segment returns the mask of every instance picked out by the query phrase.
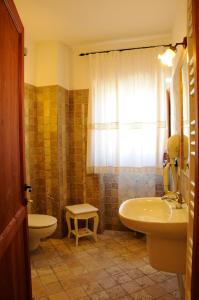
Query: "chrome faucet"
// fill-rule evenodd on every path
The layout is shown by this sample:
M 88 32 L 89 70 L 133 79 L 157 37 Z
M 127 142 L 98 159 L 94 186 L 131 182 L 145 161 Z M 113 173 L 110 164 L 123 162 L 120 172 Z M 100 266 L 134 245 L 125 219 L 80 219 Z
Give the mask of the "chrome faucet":
M 184 203 L 182 195 L 180 192 L 176 192 L 176 196 L 177 202 L 176 208 L 182 208 L 182 204 Z
M 171 194 L 167 194 L 161 197 L 162 200 L 172 201 L 177 199 L 177 197 L 175 193 Z
M 162 200 L 173 201 L 173 200 L 177 201 L 176 206 L 176 208 L 182 208 L 182 204 L 184 203 L 183 198 L 180 192 L 176 192 L 172 194 L 168 194 L 161 197 Z

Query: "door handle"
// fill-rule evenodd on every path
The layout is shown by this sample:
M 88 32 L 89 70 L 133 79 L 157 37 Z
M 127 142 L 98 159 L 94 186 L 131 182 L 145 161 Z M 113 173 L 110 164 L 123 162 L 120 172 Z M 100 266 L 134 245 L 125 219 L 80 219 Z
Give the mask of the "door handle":
M 32 192 L 32 187 L 30 185 L 24 184 L 24 191 Z

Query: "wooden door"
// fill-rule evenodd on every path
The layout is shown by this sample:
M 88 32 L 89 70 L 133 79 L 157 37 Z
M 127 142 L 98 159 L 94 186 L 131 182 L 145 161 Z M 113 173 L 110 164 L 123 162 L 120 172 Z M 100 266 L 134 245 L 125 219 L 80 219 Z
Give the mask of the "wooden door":
M 27 211 L 24 190 L 23 126 L 22 122 L 23 114 L 23 61 L 23 53 L 24 49 L 23 38 L 23 27 L 12 0 L 0 0 L 0 299 L 5 300 L 27 300 L 31 299 L 31 290 L 30 269 L 28 245 L 27 232 Z

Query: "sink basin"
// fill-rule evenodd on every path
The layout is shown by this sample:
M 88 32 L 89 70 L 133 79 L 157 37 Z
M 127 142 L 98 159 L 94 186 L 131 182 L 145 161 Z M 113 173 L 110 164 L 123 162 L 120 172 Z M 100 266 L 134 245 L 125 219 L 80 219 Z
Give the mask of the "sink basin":
M 142 232 L 150 234 L 153 233 L 163 235 L 168 235 L 173 238 L 186 237 L 187 217 L 187 209 L 176 209 L 174 203 L 170 203 L 158 197 L 154 197 L 152 198 L 137 198 L 126 200 L 120 207 L 119 212 L 120 218 L 122 222 L 126 227 Z
M 187 228 L 188 214 L 186 205 L 180 209 L 176 209 L 175 201 L 169 202 L 158 197 L 152 197 L 150 198 L 136 198 L 127 200 L 123 202 L 119 209 L 119 214 L 121 222 L 127 227 L 131 229 L 145 233 L 147 236 L 147 247 L 149 255 L 149 259 L 152 266 L 159 270 L 177 273 L 185 273 L 186 251 L 186 242 Z

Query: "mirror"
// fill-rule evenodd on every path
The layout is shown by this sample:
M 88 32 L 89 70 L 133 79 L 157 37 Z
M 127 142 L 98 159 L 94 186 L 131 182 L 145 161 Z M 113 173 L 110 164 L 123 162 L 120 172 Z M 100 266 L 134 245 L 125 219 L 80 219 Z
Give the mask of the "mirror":
M 180 154 L 181 162 L 181 169 L 187 172 L 189 168 L 189 163 L 188 159 L 189 155 L 188 151 L 189 139 L 189 126 L 190 122 L 189 117 L 189 91 L 188 70 L 188 63 L 187 50 L 186 52 L 183 59 L 181 69 L 181 87 L 182 85 L 181 101 L 182 105 L 181 106 L 181 156 Z
M 173 99 L 171 102 L 171 136 L 176 134 L 180 135 L 180 158 L 178 164 L 181 170 L 188 173 L 189 167 L 189 154 L 188 150 L 189 140 L 189 97 L 188 64 L 187 51 L 183 49 L 181 56 L 173 74 L 172 78 L 171 89 L 171 99 Z

